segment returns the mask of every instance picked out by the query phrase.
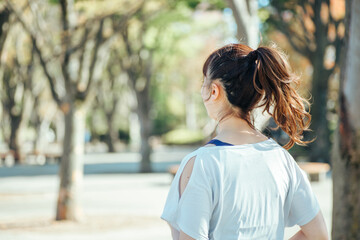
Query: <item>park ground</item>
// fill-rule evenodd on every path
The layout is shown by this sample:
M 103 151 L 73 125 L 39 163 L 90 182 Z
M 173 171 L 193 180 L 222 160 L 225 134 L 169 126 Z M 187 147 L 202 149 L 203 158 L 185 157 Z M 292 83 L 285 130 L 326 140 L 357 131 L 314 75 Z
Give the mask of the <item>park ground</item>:
M 140 155 L 134 152 L 110 154 L 85 154 L 84 178 L 81 197 L 81 202 L 84 219 L 79 222 L 62 221 L 58 222 L 54 221 L 56 203 L 59 180 L 57 175 L 58 167 L 55 163 L 42 166 L 33 165 L 9 167 L 0 167 L 0 240 L 61 240 L 65 239 L 78 240 L 95 240 L 99 239 L 114 240 L 167 240 L 171 238 L 168 226 L 160 217 L 170 184 L 173 177 L 167 173 L 167 167 L 180 162 L 183 157 L 193 149 L 189 148 L 169 147 L 156 149 L 152 156 L 154 173 L 148 174 L 136 174 L 139 164 Z M 318 182 L 312 182 L 312 188 L 319 202 L 330 234 L 332 206 L 332 183 L 330 173 L 326 178 Z M 285 229 L 286 240 L 300 228 L 296 227 Z

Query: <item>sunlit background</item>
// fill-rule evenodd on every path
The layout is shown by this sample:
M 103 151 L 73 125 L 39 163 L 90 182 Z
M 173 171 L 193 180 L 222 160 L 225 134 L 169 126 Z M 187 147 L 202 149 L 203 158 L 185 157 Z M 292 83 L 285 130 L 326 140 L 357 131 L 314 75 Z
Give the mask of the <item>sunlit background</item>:
M 337 114 L 342 45 L 345 33 L 345 0 L 317 1 L 217 0 L 21 0 L 2 0 L 0 4 L 0 127 L 0 239 L 158 239 L 171 239 L 170 231 L 166 223 L 160 217 L 174 171 L 172 167 L 177 165 L 185 155 L 203 145 L 216 135 L 216 122 L 208 117 L 201 98 L 202 66 L 207 56 L 216 49 L 228 43 L 244 43 L 254 47 L 275 43 L 287 54 L 293 71 L 301 77 L 299 92 L 312 103 L 312 131 L 305 132 L 305 141 L 317 136 L 316 142 L 306 147 L 296 145 L 289 151 L 299 163 L 322 163 L 322 165 L 303 165 L 311 178 L 313 189 L 319 201 L 330 233 L 332 224 L 332 195 L 331 156 L 339 118 Z M 276 125 L 271 117 L 257 116 L 257 128 L 283 145 L 288 141 L 287 135 L 280 130 L 272 130 Z M 292 236 L 299 228 L 286 229 L 286 238 Z

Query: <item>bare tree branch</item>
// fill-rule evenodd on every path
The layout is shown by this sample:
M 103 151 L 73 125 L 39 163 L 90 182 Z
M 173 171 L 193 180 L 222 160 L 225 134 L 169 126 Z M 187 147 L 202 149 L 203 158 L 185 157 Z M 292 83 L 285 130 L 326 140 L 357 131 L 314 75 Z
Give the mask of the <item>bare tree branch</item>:
M 12 5 L 9 0 L 6 0 L 6 7 L 13 13 L 24 29 L 29 35 L 31 39 L 35 51 L 39 57 L 40 63 L 47 78 L 50 85 L 51 92 L 54 99 L 56 103 L 60 106 L 62 103 L 62 101 L 59 96 L 57 92 L 56 93 L 55 84 L 56 80 L 51 75 L 46 62 L 45 60 L 42 52 L 38 45 L 37 41 L 36 36 L 27 25 L 22 18 L 20 14 Z
M 61 0 L 59 1 L 61 8 L 61 16 L 62 30 L 63 28 L 62 35 L 62 39 L 61 43 L 64 54 L 62 59 L 61 68 L 64 80 L 66 92 L 72 95 L 73 95 L 74 91 L 74 85 L 72 81 L 71 80 L 69 70 L 69 65 L 71 54 L 72 53 L 68 51 L 71 46 L 71 32 L 72 34 L 71 23 L 69 13 L 73 7 L 73 0 Z
M 1 58 L 2 52 L 5 42 L 7 35 L 7 34 L 9 31 L 9 25 L 7 28 L 3 28 L 3 25 L 9 22 L 10 12 L 6 7 L 0 14 L 0 60 Z
M 95 64 L 96 64 L 98 53 L 100 46 L 103 41 L 103 30 L 104 20 L 101 20 L 99 24 L 99 26 L 96 37 L 95 41 L 95 45 L 93 50 L 90 64 L 89 71 L 89 78 L 88 80 L 86 89 L 83 91 L 79 91 L 78 87 L 77 90 L 76 97 L 80 99 L 85 99 L 87 96 L 90 90 L 92 83 L 94 79 Z
M 114 89 L 115 85 L 115 81 L 116 77 L 111 68 L 111 65 L 109 64 L 108 63 L 107 70 L 109 77 L 110 85 L 110 89 Z M 108 115 L 113 114 L 116 110 L 119 101 L 118 96 L 117 98 L 113 92 L 112 101 L 111 108 L 108 110 L 106 114 Z
M 287 24 L 280 20 L 277 20 L 272 17 L 268 20 L 273 24 L 277 26 L 276 27 L 279 31 L 285 35 L 293 49 L 305 57 L 307 57 L 307 58 L 311 55 L 311 51 L 310 50 L 306 44 L 302 45 L 299 45 L 299 42 L 303 42 L 303 40 L 293 31 L 290 28 Z
M 234 17 L 236 21 L 237 27 L 237 38 L 241 41 L 244 37 L 246 44 L 249 40 L 248 38 L 248 34 L 246 31 L 247 27 L 246 29 L 245 23 L 249 18 L 249 3 L 245 4 L 248 6 L 237 6 L 237 5 L 234 0 L 227 0 L 227 2 L 229 6 L 232 10 Z M 238 2 L 239 5 L 242 2 Z
M 36 27 L 37 28 L 33 31 L 39 34 L 37 35 L 41 34 L 42 37 L 45 41 L 48 46 L 52 49 L 54 49 L 54 47 L 52 43 L 51 38 L 53 36 L 53 32 L 48 30 L 49 29 L 45 29 L 45 21 L 42 17 L 39 10 L 40 10 L 38 7 L 39 3 L 35 3 L 37 2 L 33 0 L 27 0 L 27 5 L 29 8 L 33 16 L 37 16 L 34 19 L 35 24 L 31 25 Z M 25 9 L 26 5 L 25 5 L 23 10 L 21 11 L 22 13 Z
M 34 49 L 38 56 L 40 61 L 40 63 L 47 78 L 50 86 L 50 88 L 53 98 L 58 105 L 59 106 L 63 105 L 62 104 L 62 101 L 56 91 L 55 86 L 55 79 L 51 76 L 47 66 L 46 62 L 43 57 L 41 51 L 37 45 L 35 37 L 31 35 L 31 39 L 33 44 Z
M 80 41 L 76 46 L 72 47 L 67 50 L 69 54 L 73 54 L 74 53 L 80 49 L 84 48 L 84 45 L 85 47 L 87 41 L 88 41 L 90 37 L 89 38 L 91 30 L 88 26 L 86 26 L 84 32 L 84 33 L 81 40 Z
M 295 18 L 300 25 L 301 27 L 305 43 L 305 47 L 306 47 L 308 51 L 311 51 L 309 47 L 309 46 L 313 41 L 312 37 L 311 39 L 311 34 L 305 25 L 305 18 L 308 17 L 310 18 L 311 17 L 306 14 L 305 15 L 306 11 L 304 6 L 303 4 L 302 9 L 303 13 L 301 14 L 297 13 Z M 300 1 L 303 2 L 305 1 Z

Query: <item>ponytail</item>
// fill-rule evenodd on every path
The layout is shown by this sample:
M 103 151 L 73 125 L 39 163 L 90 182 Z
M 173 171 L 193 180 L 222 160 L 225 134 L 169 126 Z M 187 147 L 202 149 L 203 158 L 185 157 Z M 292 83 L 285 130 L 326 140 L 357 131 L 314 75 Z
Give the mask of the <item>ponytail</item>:
M 290 137 L 290 141 L 284 146 L 285 149 L 289 149 L 296 143 L 303 146 L 313 141 L 302 141 L 303 137 L 303 132 L 308 129 L 311 121 L 311 115 L 306 110 L 304 104 L 305 102 L 309 107 L 310 112 L 310 103 L 298 94 L 295 87 L 298 87 L 299 83 L 299 78 L 291 72 L 285 56 L 281 51 L 268 47 L 260 47 L 256 50 L 257 56 L 256 66 L 253 79 L 254 88 L 260 93 L 265 95 L 264 102 L 261 106 L 265 106 L 265 110 L 271 115 L 278 126 L 275 129 L 281 128 Z M 274 101 L 274 109 L 273 113 L 269 113 L 269 108 Z M 261 87 L 257 86 L 255 79 L 258 77 Z M 291 86 L 292 82 L 296 86 Z
M 252 128 L 255 127 L 249 121 L 250 111 L 255 108 L 265 106 L 263 112 L 266 111 L 271 115 L 278 126 L 274 130 L 281 128 L 290 138 L 289 142 L 282 147 L 289 149 L 296 143 L 303 146 L 314 141 L 303 141 L 303 132 L 308 129 L 311 121 L 310 108 L 310 104 L 307 99 L 302 98 L 297 92 L 297 88 L 299 85 L 299 78 L 291 72 L 290 68 L 285 55 L 280 51 L 272 47 L 260 47 L 254 50 L 245 45 L 239 44 L 230 44 L 212 53 L 207 60 L 204 65 L 203 71 L 204 75 L 209 74 L 209 79 L 220 79 L 226 91 L 229 102 L 240 109 L 240 116 L 247 121 Z M 258 106 L 258 104 L 262 98 L 264 102 Z M 308 110 L 307 112 L 304 103 L 308 105 Z M 272 105 L 274 110 L 270 112 Z

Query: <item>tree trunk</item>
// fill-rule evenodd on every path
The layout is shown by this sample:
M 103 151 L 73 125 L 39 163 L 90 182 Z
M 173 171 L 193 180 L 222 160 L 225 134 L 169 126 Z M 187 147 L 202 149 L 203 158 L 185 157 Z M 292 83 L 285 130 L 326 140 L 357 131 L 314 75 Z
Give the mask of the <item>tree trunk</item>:
M 55 124 L 55 128 L 56 142 L 63 142 L 64 138 L 65 131 L 64 120 L 63 112 L 59 111 L 60 112 L 56 113 L 54 122 Z
M 147 172 L 152 172 L 151 163 L 150 157 L 152 150 L 151 146 L 149 142 L 149 137 L 150 139 L 152 128 L 152 122 L 149 116 L 150 105 L 150 101 L 148 97 L 148 93 L 147 89 L 148 85 L 144 90 L 145 91 L 137 92 L 137 99 L 138 105 L 137 112 L 140 124 L 140 130 L 141 144 L 140 148 L 141 158 L 141 163 L 140 172 L 146 173 Z
M 114 143 L 115 141 L 111 135 L 114 135 L 109 132 L 106 135 L 105 142 L 108 148 L 108 152 L 111 153 L 117 152 L 115 150 Z
M 310 162 L 321 162 L 330 163 L 330 156 L 331 146 L 330 137 L 329 122 L 327 117 L 328 84 L 331 71 L 325 69 L 323 65 L 323 58 L 326 50 L 319 46 L 312 59 L 313 72 L 312 89 L 311 93 L 313 97 L 313 102 L 310 109 L 311 111 L 312 119 L 310 129 L 313 130 L 317 140 L 310 144 L 311 153 L 310 156 Z M 311 136 L 312 138 L 315 136 Z
M 114 130 L 113 124 L 114 112 L 111 112 L 107 114 L 106 115 L 108 127 L 108 131 L 106 136 L 106 140 L 105 140 L 108 147 L 108 151 L 112 153 L 116 151 L 115 150 L 114 144 L 118 138 L 118 133 L 115 128 Z
M 22 118 L 21 115 L 12 115 L 10 112 L 10 129 L 9 148 L 13 151 L 15 162 L 16 164 L 20 164 L 22 162 L 21 151 L 19 143 L 19 138 L 18 140 L 20 128 Z
M 342 58 L 342 64 L 340 80 L 339 111 L 339 124 L 333 158 L 333 206 L 332 239 L 340 240 L 345 239 L 360 239 L 360 189 L 359 185 L 360 177 L 360 114 L 358 106 L 360 99 L 360 84 L 359 80 L 360 72 L 360 35 L 360 0 L 350 0 L 346 2 L 346 24 L 345 45 Z
M 310 161 L 315 162 L 321 162 L 330 163 L 330 154 L 331 148 L 330 137 L 329 122 L 327 118 L 327 111 L 328 92 L 329 78 L 333 70 L 327 70 L 324 65 L 324 59 L 326 50 L 329 43 L 327 36 L 328 26 L 328 22 L 321 21 L 321 10 L 323 7 L 321 1 L 315 1 L 314 9 L 315 13 L 314 21 L 316 28 L 314 35 L 315 35 L 316 50 L 310 54 L 309 59 L 311 61 L 313 68 L 312 88 L 311 93 L 313 97 L 313 103 L 311 107 L 311 111 L 312 119 L 310 129 L 312 129 L 316 136 L 316 140 L 310 144 L 310 148 L 311 152 L 310 157 Z
M 139 116 L 138 115 L 135 111 L 131 111 L 129 114 L 128 118 L 129 130 L 130 139 L 129 146 L 131 151 L 137 150 L 140 146 L 141 143 L 140 130 Z
M 82 211 L 79 202 L 80 195 L 79 197 L 83 176 L 83 162 L 85 130 L 85 120 L 86 112 L 81 108 L 77 108 L 72 104 L 70 103 L 68 108 L 64 114 L 65 122 L 65 133 L 63 145 L 63 156 L 62 156 L 59 174 L 61 179 L 57 206 L 56 220 L 81 220 L 82 216 Z
M 258 9 L 258 0 L 227 0 L 228 5 L 232 10 L 233 14 L 237 27 L 237 37 L 240 43 L 246 44 L 253 48 L 257 48 L 259 43 L 259 22 L 257 13 Z

